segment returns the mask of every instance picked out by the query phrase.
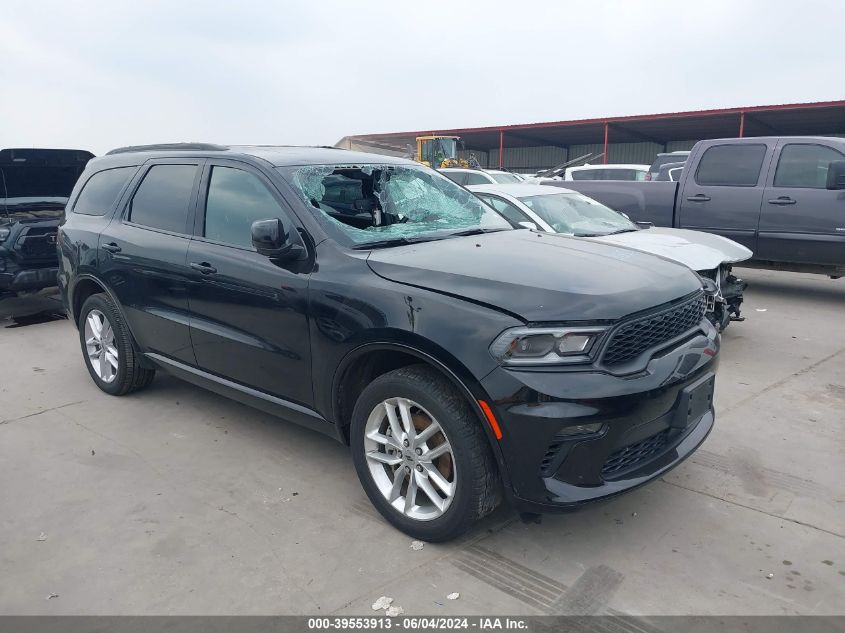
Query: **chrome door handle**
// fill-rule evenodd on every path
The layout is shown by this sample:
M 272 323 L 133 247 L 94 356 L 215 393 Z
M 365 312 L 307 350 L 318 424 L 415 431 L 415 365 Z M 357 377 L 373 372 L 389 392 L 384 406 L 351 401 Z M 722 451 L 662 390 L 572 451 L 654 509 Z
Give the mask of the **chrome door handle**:
M 108 243 L 102 245 L 102 249 L 111 253 L 118 253 L 122 250 L 120 246 L 115 243 Z
M 768 200 L 768 204 L 779 205 L 787 205 L 796 204 L 796 200 L 793 199 L 787 196 L 782 196 L 775 199 Z
M 697 194 L 692 196 L 688 196 L 687 199 L 688 201 L 697 202 L 704 202 L 712 200 L 710 197 L 704 194 Z

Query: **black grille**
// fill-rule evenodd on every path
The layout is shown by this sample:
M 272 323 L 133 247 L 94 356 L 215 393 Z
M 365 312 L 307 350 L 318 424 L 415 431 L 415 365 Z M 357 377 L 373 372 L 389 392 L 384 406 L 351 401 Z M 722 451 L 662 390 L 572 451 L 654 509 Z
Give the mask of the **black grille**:
M 57 257 L 57 248 L 56 243 L 57 227 L 31 227 L 26 229 L 17 240 L 16 244 L 17 250 L 23 259 L 41 259 Z
M 619 449 L 610 455 L 603 467 L 601 472 L 603 477 L 607 477 L 621 471 L 631 468 L 651 456 L 659 452 L 666 446 L 670 429 L 666 429 L 641 441 Z
M 547 477 L 553 476 L 558 467 L 558 457 L 560 452 L 563 447 L 565 440 L 561 439 L 557 439 L 551 443 L 542 460 L 540 466 L 540 472 L 542 476 Z
M 621 365 L 635 358 L 647 350 L 658 346 L 688 331 L 699 324 L 705 313 L 706 307 L 706 298 L 702 293 L 680 304 L 651 315 L 645 316 L 623 324 L 614 331 L 602 360 L 603 364 L 608 367 Z

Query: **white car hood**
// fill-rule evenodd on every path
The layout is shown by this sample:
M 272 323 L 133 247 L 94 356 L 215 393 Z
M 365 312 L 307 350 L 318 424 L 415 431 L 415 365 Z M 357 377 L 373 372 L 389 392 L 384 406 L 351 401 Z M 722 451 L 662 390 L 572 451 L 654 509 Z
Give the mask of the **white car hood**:
M 595 241 L 624 246 L 663 257 L 680 263 L 695 271 L 712 270 L 724 263 L 735 263 L 749 259 L 752 255 L 752 251 L 738 243 L 718 235 L 692 230 L 654 227 L 637 231 L 600 237 L 586 238 Z

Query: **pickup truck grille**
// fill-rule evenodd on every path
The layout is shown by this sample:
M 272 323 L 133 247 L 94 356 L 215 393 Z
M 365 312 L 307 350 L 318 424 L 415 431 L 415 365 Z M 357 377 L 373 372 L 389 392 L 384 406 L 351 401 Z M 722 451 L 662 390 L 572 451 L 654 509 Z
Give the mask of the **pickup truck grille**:
M 26 228 L 18 238 L 16 242 L 16 249 L 22 259 L 27 260 L 36 260 L 55 259 L 57 255 L 56 236 L 57 238 L 57 227 L 54 226 L 50 227 L 32 227 Z
M 622 324 L 613 333 L 602 358 L 602 364 L 610 368 L 620 366 L 634 359 L 647 350 L 655 348 L 697 326 L 703 318 L 706 308 L 706 298 L 702 292 L 694 297 L 676 305 Z

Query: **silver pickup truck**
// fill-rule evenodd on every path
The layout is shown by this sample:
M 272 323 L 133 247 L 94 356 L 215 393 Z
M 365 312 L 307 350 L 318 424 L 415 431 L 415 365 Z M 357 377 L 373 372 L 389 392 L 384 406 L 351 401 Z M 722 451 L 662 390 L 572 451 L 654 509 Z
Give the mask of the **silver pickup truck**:
M 742 266 L 825 274 L 835 278 L 845 275 L 845 139 L 832 137 L 755 137 L 700 141 L 693 147 L 679 182 L 577 181 L 546 180 L 542 183 L 576 190 L 628 216 L 635 222 L 650 222 L 658 226 L 692 229 L 723 235 L 753 250 L 753 258 Z

